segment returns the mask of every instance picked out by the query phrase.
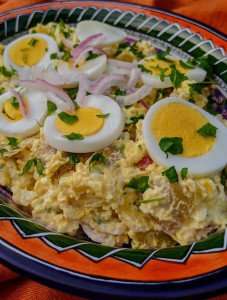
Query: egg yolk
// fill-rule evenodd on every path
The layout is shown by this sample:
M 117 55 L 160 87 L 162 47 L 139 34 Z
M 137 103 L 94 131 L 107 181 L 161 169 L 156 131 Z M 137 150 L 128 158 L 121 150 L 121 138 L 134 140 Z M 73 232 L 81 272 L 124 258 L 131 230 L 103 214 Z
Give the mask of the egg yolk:
M 12 121 L 18 121 L 22 119 L 23 117 L 21 113 L 19 108 L 19 103 L 16 102 L 18 105 L 13 105 L 13 99 L 8 99 L 10 100 L 5 101 L 3 108 L 3 110 L 6 116 Z
M 171 73 L 171 68 L 170 66 L 174 64 L 175 65 L 177 70 L 182 73 L 185 74 L 188 70 L 188 69 L 183 67 L 178 60 L 163 60 L 155 58 L 151 58 L 144 61 L 144 67 L 152 73 L 152 74 L 160 76 L 160 70 L 163 70 L 165 76 L 169 76 Z
M 103 115 L 102 111 L 96 108 L 90 107 L 82 107 L 78 109 L 71 115 L 74 115 L 78 117 L 78 119 L 75 123 L 71 124 L 69 124 L 65 122 L 58 117 L 56 119 L 56 127 L 58 131 L 65 135 L 72 133 L 78 133 L 84 136 L 89 136 L 94 134 L 101 130 L 104 124 L 104 118 L 98 116 Z
M 47 41 L 41 38 L 34 38 L 28 37 L 30 38 L 26 38 L 22 39 L 11 46 L 9 50 L 9 57 L 12 62 L 17 65 L 22 67 L 27 66 L 31 67 L 32 66 L 37 64 L 44 56 L 48 47 Z
M 179 103 L 170 103 L 164 106 L 163 106 L 156 111 L 154 115 L 153 119 L 151 123 L 151 130 L 155 138 L 159 142 L 161 138 L 168 137 L 181 137 L 183 140 L 183 150 L 182 157 L 194 157 L 202 155 L 210 151 L 213 146 L 215 142 L 215 137 L 203 137 L 196 131 L 208 122 L 207 118 L 203 116 L 200 112 L 193 108 L 187 105 Z

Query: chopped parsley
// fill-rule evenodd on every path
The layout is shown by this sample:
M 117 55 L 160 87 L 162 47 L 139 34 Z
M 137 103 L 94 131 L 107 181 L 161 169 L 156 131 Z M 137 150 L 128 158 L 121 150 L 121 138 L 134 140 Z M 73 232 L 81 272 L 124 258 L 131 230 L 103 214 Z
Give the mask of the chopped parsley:
M 209 60 L 209 56 L 201 56 L 203 57 L 194 58 L 193 61 L 196 65 L 207 71 L 207 76 L 210 77 L 211 77 L 213 73 L 213 69 L 212 65 L 211 65 Z
M 39 159 L 38 158 L 34 158 L 29 160 L 28 160 L 24 166 L 22 171 L 21 175 L 23 175 L 31 170 L 32 167 L 35 167 L 37 172 L 40 176 L 43 175 L 44 171 L 44 166 L 43 162 Z
M 149 176 L 138 176 L 140 177 L 135 177 L 130 180 L 126 186 L 127 187 L 134 189 L 139 192 L 144 193 L 149 187 Z
M 138 64 L 137 67 L 143 72 L 150 73 L 152 72 L 148 69 L 142 64 Z
M 70 51 L 64 51 L 61 56 L 61 59 L 65 61 L 67 61 L 72 57 Z
M 74 133 L 74 132 L 67 135 L 64 135 L 67 139 L 72 140 L 83 140 L 84 138 L 84 136 L 78 133 Z
M 64 89 L 64 90 L 72 100 L 76 98 L 78 90 L 78 88 L 76 87 L 74 88 L 70 88 Z
M 182 138 L 178 137 L 162 137 L 159 142 L 159 146 L 162 151 L 166 153 L 167 157 L 168 157 L 168 153 L 175 154 L 173 155 L 180 154 L 183 152 L 183 146 L 182 142 L 183 142 Z
M 38 39 L 33 38 L 28 42 L 29 46 L 33 47 L 38 43 Z
M 168 179 L 171 183 L 175 183 L 178 182 L 178 175 L 174 166 L 171 167 L 162 172 L 162 175 L 167 177 Z
M 166 77 L 165 72 L 169 69 L 167 68 L 163 69 L 160 69 L 160 74 L 159 74 L 161 82 L 162 81 L 164 81 L 165 77 Z
M 3 154 L 9 151 L 8 150 L 3 148 L 1 149 L 0 150 L 0 155 L 1 157 L 5 155 Z
M 180 173 L 181 177 L 183 180 L 187 177 L 188 173 L 188 168 L 182 168 Z
M 96 116 L 99 118 L 104 118 L 104 119 L 108 117 L 109 117 L 110 113 L 105 113 L 107 114 L 97 114 Z
M 91 51 L 89 51 L 87 57 L 86 56 L 86 61 L 88 61 L 96 58 L 100 56 L 98 53 L 95 53 Z
M 190 92 L 191 94 L 196 93 L 201 93 L 204 87 L 208 85 L 214 83 L 211 81 L 205 81 L 203 82 L 193 83 L 189 85 L 190 87 Z
M 117 56 L 122 53 L 125 49 L 129 47 L 129 44 L 125 42 L 123 42 L 119 44 L 115 55 Z
M 13 149 L 19 148 L 18 147 L 19 142 L 17 138 L 13 137 L 7 137 L 8 143 L 9 146 Z
M 198 133 L 204 137 L 216 137 L 217 127 L 216 127 L 213 125 L 209 123 L 206 123 L 206 124 L 202 126 L 202 127 L 197 130 Z
M 78 119 L 79 118 L 75 115 L 72 115 L 65 112 L 62 112 L 58 114 L 58 117 L 64 122 L 68 124 L 74 124 Z
M 167 57 L 170 53 L 171 49 L 169 47 L 165 50 L 164 51 L 159 49 L 156 54 L 157 59 L 162 60 L 167 60 L 168 62 L 168 58 Z
M 119 88 L 115 90 L 115 96 L 122 96 L 126 95 L 126 91 Z
M 134 44 L 130 46 L 130 50 L 133 54 L 135 56 L 140 59 L 146 58 L 145 57 L 144 53 L 140 50 L 139 50 L 137 45 L 136 44 L 135 42 Z
M 128 123 L 127 121 L 127 125 L 136 124 L 139 120 L 144 118 L 144 116 L 142 113 L 141 115 L 135 116 L 130 117 Z
M 19 103 L 17 99 L 15 98 L 17 97 L 12 97 L 11 100 L 11 105 L 16 109 L 20 108 L 19 107 Z
M 80 156 L 79 158 L 78 154 L 74 153 L 69 153 L 68 158 L 69 158 L 69 162 L 71 165 L 75 165 L 80 162 Z
M 4 93 L 5 92 L 5 88 L 4 87 L 0 87 L 0 95 Z
M 51 53 L 50 55 L 50 59 L 54 59 L 52 60 L 57 59 L 58 59 L 58 53 Z
M 177 70 L 176 66 L 174 65 L 169 66 L 171 67 L 170 79 L 173 84 L 174 87 L 176 88 L 180 87 L 182 82 L 188 79 L 184 74 Z
M 11 76 L 15 75 L 16 71 L 13 69 L 10 70 L 8 69 L 4 66 L 0 66 L 0 74 L 1 74 L 6 77 L 13 77 Z
M 48 116 L 54 113 L 57 109 L 57 108 L 56 104 L 49 100 L 47 102 L 47 114 Z
M 94 163 L 105 164 L 107 163 L 107 158 L 101 153 L 95 153 L 91 158 L 89 163 L 90 165 Z
M 187 61 L 180 60 L 180 65 L 184 68 L 191 69 L 195 67 L 195 66 L 192 62 L 191 60 L 187 60 Z
M 62 34 L 63 34 L 65 38 L 69 38 L 70 34 L 70 30 L 67 28 L 66 27 L 66 26 L 63 20 L 61 19 L 59 23 L 60 30 Z

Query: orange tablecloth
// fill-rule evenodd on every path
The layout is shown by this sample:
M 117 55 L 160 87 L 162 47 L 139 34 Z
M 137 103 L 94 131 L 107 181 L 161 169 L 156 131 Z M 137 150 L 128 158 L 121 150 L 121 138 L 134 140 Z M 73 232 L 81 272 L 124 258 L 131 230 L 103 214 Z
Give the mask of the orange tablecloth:
M 132 2 L 140 4 L 143 2 L 145 4 L 164 8 L 193 18 L 199 20 L 212 26 L 226 34 L 227 32 L 227 0 L 131 0 L 125 0 L 125 2 Z M 7 268 L 1 265 L 0 266 L 0 299 L 7 300 L 81 300 L 82 298 L 69 295 L 46 287 L 34 281 L 21 276 L 11 271 Z M 0 12 L 6 11 L 17 7 L 45 1 L 33 0 L 22 0 L 18 1 L 6 0 L 0 0 Z M 227 294 L 212 298 L 209 300 L 227 300 Z

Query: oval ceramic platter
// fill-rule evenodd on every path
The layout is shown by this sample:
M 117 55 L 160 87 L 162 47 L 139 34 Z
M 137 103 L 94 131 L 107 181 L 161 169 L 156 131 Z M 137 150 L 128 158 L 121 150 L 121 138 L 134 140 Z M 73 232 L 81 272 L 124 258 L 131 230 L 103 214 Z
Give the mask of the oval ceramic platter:
M 209 293 L 215 290 L 227 287 L 227 232 L 218 233 L 211 236 L 207 239 L 190 245 L 158 250 L 136 250 L 124 248 L 113 248 L 96 244 L 88 241 L 83 241 L 67 236 L 51 232 L 39 225 L 32 222 L 5 202 L 12 195 L 7 191 L 1 195 L 2 201 L 0 205 L 0 258 L 2 262 L 44 283 L 72 293 L 88 296 L 100 294 L 108 296 L 108 299 L 119 296 L 141 299 L 142 298 L 180 298 L 185 296 Z M 227 46 L 226 38 L 214 30 L 196 22 L 177 15 L 154 8 L 112 2 L 90 1 L 62 1 L 42 4 L 22 8 L 0 15 L 0 38 L 3 42 L 12 37 L 27 31 L 31 27 L 39 23 L 46 23 L 62 19 L 68 23 L 76 23 L 82 20 L 89 19 L 101 21 L 124 29 L 134 35 L 151 40 L 155 46 L 160 47 L 168 46 L 179 55 L 186 58 L 208 55 L 214 67 L 216 78 L 223 90 L 227 90 L 227 57 L 225 53 Z

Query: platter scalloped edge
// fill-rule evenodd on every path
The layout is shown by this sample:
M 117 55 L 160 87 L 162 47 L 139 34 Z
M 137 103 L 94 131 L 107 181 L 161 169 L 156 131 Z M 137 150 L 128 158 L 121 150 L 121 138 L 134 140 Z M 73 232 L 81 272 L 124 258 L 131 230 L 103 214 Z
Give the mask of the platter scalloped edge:
M 111 296 L 118 296 L 147 298 L 152 296 L 158 298 L 166 297 L 174 298 L 213 291 L 227 286 L 227 282 L 224 278 L 225 269 L 227 265 L 227 231 L 211 235 L 208 239 L 190 245 L 158 250 L 136 250 L 124 248 L 113 248 L 86 241 L 81 241 L 65 235 L 52 232 L 26 218 L 19 212 L 3 201 L 5 196 L 1 195 L 2 201 L 0 205 L 0 259 L 4 262 L 17 270 L 23 271 L 41 281 L 55 287 L 82 295 L 105 294 Z M 222 88 L 227 91 L 227 57 L 225 53 L 227 46 L 226 38 L 219 33 L 180 16 L 158 9 L 120 3 L 97 1 L 62 1 L 35 5 L 0 14 L 0 39 L 4 41 L 16 34 L 20 34 L 38 23 L 45 23 L 62 19 L 66 22 L 73 23 L 86 19 L 93 19 L 123 28 L 136 35 L 149 39 L 156 45 L 160 47 L 170 46 L 172 50 L 183 57 L 209 55 L 210 61 L 213 65 L 217 81 Z

